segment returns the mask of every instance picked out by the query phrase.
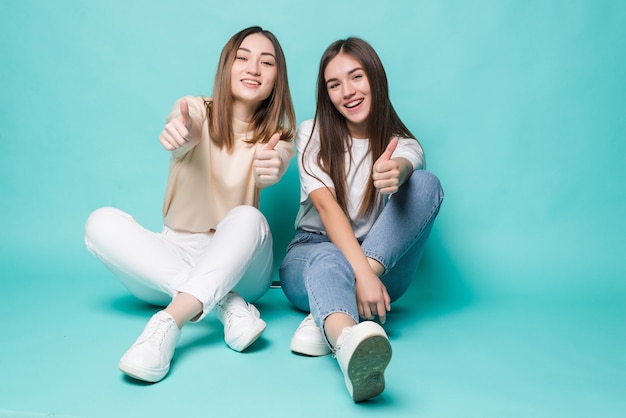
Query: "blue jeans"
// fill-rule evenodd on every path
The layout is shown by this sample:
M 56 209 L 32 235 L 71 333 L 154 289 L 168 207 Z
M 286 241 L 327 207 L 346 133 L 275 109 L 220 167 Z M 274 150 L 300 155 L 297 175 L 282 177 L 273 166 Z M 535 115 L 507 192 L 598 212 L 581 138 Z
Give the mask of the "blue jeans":
M 410 177 L 389 200 L 373 226 L 361 243 L 362 250 L 366 256 L 376 260 L 385 268 L 385 272 L 380 278 L 386 287 L 392 301 L 396 300 L 406 292 L 415 274 L 426 243 L 444 196 L 438 177 L 424 170 L 415 170 Z M 338 248 L 329 239 L 327 235 L 299 230 L 287 249 L 287 254 L 281 265 L 279 272 L 282 289 L 289 301 L 300 310 L 312 313 L 316 323 L 322 328 L 325 318 L 334 313 L 346 313 L 358 323 L 359 319 L 355 293 L 355 276 L 352 267 Z

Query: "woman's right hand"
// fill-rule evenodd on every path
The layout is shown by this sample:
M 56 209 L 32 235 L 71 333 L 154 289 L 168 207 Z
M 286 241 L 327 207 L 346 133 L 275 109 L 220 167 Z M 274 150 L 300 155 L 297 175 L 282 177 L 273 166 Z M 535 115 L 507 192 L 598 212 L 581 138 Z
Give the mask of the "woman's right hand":
M 179 101 L 180 107 L 180 116 L 173 119 L 165 125 L 165 126 L 159 137 L 159 141 L 166 150 L 171 151 L 178 149 L 185 145 L 195 142 L 192 133 L 193 124 L 189 112 L 189 108 L 187 100 L 183 98 Z

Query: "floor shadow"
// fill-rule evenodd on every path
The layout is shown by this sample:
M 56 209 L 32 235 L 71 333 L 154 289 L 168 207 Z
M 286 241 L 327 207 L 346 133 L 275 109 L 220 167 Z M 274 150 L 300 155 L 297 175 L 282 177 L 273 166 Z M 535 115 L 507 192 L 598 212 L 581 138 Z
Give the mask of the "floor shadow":
M 217 329 L 208 329 L 208 327 L 203 327 L 203 331 L 200 335 L 198 330 L 194 330 L 193 334 L 198 335 L 191 338 L 188 336 L 192 332 L 187 332 L 186 338 L 184 342 L 180 342 L 176 347 L 176 357 L 184 356 L 186 352 L 191 351 L 209 346 L 220 346 L 224 345 L 223 333 L 221 328 Z M 185 331 L 189 331 L 190 326 L 186 326 Z M 201 323 L 196 325 L 201 326 Z M 189 324 L 192 326 L 196 324 Z
M 130 294 L 126 294 L 109 301 L 106 305 L 107 308 L 123 313 L 138 316 L 144 317 L 152 315 L 157 311 L 163 308 L 163 307 L 150 304 L 143 301 Z
M 121 373 L 121 375 L 120 379 L 125 383 L 141 387 L 147 386 L 151 386 L 159 382 L 148 382 L 131 377 L 123 373 Z M 167 380 L 167 375 L 163 378 Z
M 392 305 L 392 313 L 401 317 L 412 315 L 417 318 L 433 318 L 452 314 L 474 303 L 477 295 L 462 272 L 467 270 L 457 264 L 455 255 L 451 253 L 446 246 L 440 230 L 436 230 L 431 236 L 411 285 L 405 294 Z
M 224 339 L 224 327 L 218 320 L 213 317 L 205 317 L 201 322 L 186 324 L 185 329 L 186 333 L 184 342 L 178 344 L 176 350 L 176 356 L 183 356 L 188 351 L 205 348 L 209 346 L 215 346 L 221 348 L 230 349 Z M 269 346 L 269 343 L 261 336 L 247 348 L 242 353 L 251 353 L 260 351 Z

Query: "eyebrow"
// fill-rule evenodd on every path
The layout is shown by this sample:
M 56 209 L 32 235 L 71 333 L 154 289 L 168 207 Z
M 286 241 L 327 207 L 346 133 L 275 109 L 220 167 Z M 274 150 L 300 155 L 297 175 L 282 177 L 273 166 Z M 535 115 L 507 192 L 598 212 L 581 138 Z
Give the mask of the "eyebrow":
M 353 69 L 349 71 L 348 70 L 348 75 L 350 75 L 357 71 L 362 70 L 364 69 L 361 67 L 357 67 Z M 329 82 L 338 81 L 338 78 L 331 78 L 326 80 L 325 79 L 325 84 L 328 84 Z
M 275 55 L 269 52 L 261 52 L 260 56 L 261 55 L 265 55 L 273 57 L 275 59 L 276 59 Z M 248 52 L 248 53 L 252 53 L 253 52 L 249 49 L 247 48 L 241 47 L 237 50 L 242 50 Z

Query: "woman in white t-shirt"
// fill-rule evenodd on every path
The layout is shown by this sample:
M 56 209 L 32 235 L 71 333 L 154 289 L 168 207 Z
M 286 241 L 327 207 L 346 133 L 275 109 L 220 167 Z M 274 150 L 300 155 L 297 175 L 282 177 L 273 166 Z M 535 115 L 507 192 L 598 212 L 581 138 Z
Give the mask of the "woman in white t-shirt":
M 391 358 L 391 346 L 384 330 L 375 319 L 384 324 L 392 302 L 405 293 L 415 275 L 422 252 L 443 199 L 443 192 L 436 176 L 424 170 L 424 154 L 421 146 L 397 115 L 389 99 L 386 74 L 378 55 L 368 43 L 358 38 L 350 38 L 332 43 L 322 56 L 317 81 L 317 104 L 315 118 L 300 125 L 296 137 L 301 187 L 300 206 L 296 221 L 296 237 L 292 240 L 280 269 L 281 286 L 286 296 L 297 308 L 310 313 L 299 326 L 291 340 L 291 351 L 310 356 L 320 356 L 332 352 L 336 355 L 349 392 L 355 402 L 373 398 L 384 390 L 384 372 Z
M 259 27 L 250 27 L 233 35 L 222 50 L 214 84 L 213 97 L 184 97 L 176 103 L 159 138 L 161 145 L 171 153 L 170 169 L 163 205 L 163 229 L 159 234 L 146 230 L 129 215 L 116 208 L 104 207 L 92 213 L 86 223 L 85 240 L 88 249 L 108 267 L 138 299 L 166 308 L 153 315 L 140 336 L 119 361 L 119 367 L 126 375 L 148 382 L 160 381 L 167 374 L 182 327 L 189 321 L 197 322 L 212 310 L 224 326 L 224 338 L 229 347 L 237 351 L 243 351 L 258 338 L 266 326 L 258 311 L 251 303 L 263 295 L 270 286 L 273 274 L 272 239 L 267 221 L 258 209 L 260 190 L 279 181 L 295 152 L 291 141 L 295 131 L 295 115 L 289 89 L 285 58 L 279 42 L 273 34 Z

